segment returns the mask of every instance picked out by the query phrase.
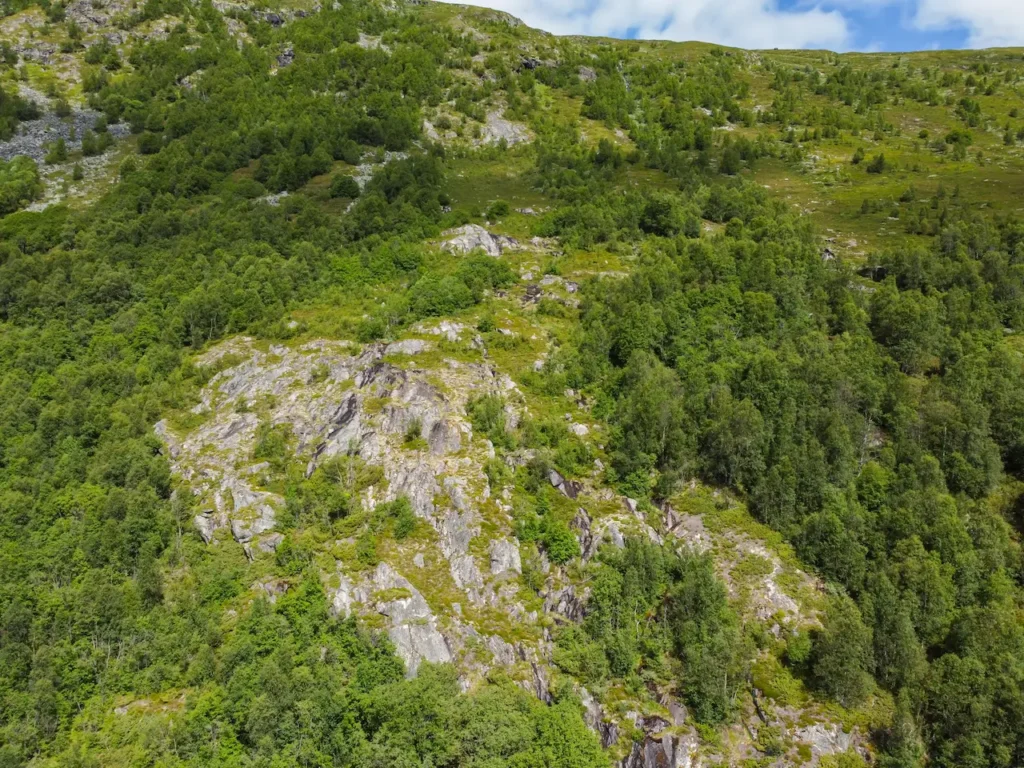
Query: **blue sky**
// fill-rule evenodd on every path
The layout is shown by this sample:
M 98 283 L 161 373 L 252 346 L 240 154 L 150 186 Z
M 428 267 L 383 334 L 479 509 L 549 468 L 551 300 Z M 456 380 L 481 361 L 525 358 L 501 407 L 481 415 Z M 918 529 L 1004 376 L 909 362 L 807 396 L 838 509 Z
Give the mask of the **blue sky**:
M 684 40 L 700 40 L 748 48 L 825 48 L 841 51 L 900 51 L 945 48 L 974 48 L 1004 46 L 1024 46 L 1024 0 L 470 0 L 474 3 L 510 12 L 531 25 L 559 34 L 580 34 Z
M 915 14 L 907 11 L 914 4 L 893 2 L 872 7 L 870 3 L 858 8 L 856 3 L 840 4 L 837 9 L 846 19 L 850 36 L 847 47 L 853 50 L 864 51 L 880 50 L 885 51 L 904 51 L 961 48 L 969 47 L 970 28 L 962 22 L 951 21 L 947 27 L 921 29 L 914 24 Z M 801 4 L 792 0 L 784 0 L 779 3 L 780 10 L 800 10 Z M 830 7 L 830 3 L 821 3 L 824 8 Z

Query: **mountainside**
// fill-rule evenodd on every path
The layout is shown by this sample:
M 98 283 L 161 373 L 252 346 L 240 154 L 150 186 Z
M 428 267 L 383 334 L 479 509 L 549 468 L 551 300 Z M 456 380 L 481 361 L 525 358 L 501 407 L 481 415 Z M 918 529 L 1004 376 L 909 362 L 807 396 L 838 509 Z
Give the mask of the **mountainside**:
M 1019 544 L 1024 466 L 1024 256 L 1024 51 L 1012 50 L 875 55 L 733 50 L 708 45 L 550 37 L 498 12 L 454 5 L 366 0 L 320 5 L 79 1 L 5 6 L 0 39 L 0 766 L 751 766 L 1011 766 L 1024 763 L 1024 565 Z

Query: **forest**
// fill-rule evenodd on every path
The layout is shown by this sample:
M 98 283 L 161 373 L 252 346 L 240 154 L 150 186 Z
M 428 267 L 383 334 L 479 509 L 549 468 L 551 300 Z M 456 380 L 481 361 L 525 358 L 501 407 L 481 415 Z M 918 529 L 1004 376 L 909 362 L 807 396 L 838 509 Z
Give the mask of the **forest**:
M 73 88 L 45 80 L 8 39 L 0 69 L 0 143 L 48 112 L 19 87 L 89 112 L 91 129 L 46 146 L 46 157 L 0 159 L 0 766 L 609 766 L 622 760 L 590 723 L 580 688 L 632 703 L 671 689 L 710 754 L 758 699 L 752 676 L 768 657 L 822 708 L 863 715 L 864 749 L 813 759 L 822 766 L 1005 768 L 1024 763 L 1024 512 L 1024 219 L 977 177 L 1018 173 L 1024 58 L 1019 52 L 903 59 L 742 52 L 542 37 L 495 14 L 473 19 L 481 35 L 446 22 L 438 6 L 354 0 L 276 23 L 267 9 L 181 0 L 146 0 L 117 20 L 126 33 L 169 18 L 165 32 L 128 43 L 85 42 L 67 8 L 52 1 L 4 8 L 10 18 L 35 12 L 83 69 Z M 533 628 L 550 646 L 551 683 L 544 698 L 497 665 L 468 690 L 456 664 L 426 664 L 410 679 L 389 635 L 365 616 L 338 616 L 321 571 L 329 541 L 351 539 L 355 570 L 370 574 L 395 548 L 430 535 L 405 497 L 365 509 L 361 501 L 382 475 L 352 455 L 307 471 L 287 430 L 261 430 L 252 458 L 266 463 L 283 498 L 277 550 L 255 565 L 239 547 L 209 546 L 191 524 L 200 503 L 181 482 L 153 425 L 192 407 L 221 372 L 195 362 L 205 349 L 239 335 L 285 346 L 322 335 L 372 349 L 448 317 L 472 327 L 535 407 L 512 421 L 509 395 L 473 394 L 465 417 L 490 452 L 483 470 L 493 499 L 506 492 L 523 561 L 519 588 L 541 605 L 548 568 L 587 585 L 577 621 L 543 615 Z M 553 478 L 597 484 L 653 520 L 697 483 L 745 507 L 818 583 L 815 623 L 777 636 L 743 613 L 714 556 L 639 534 L 587 554 L 576 509 Z M 555 342 L 541 365 L 525 360 L 529 332 L 499 332 L 522 285 L 520 262 L 475 251 L 459 257 L 435 246 L 447 232 L 471 224 L 544 243 L 537 273 L 565 282 L 579 261 L 607 259 L 623 269 L 588 271 L 572 303 L 515 301 L 516 322 L 546 323 Z M 745 766 L 800 765 L 758 709 L 764 723 Z M 601 444 L 569 429 L 557 399 L 568 389 L 584 398 Z M 531 137 L 485 140 L 497 105 Z M 258 567 L 290 584 L 282 595 L 252 594 Z M 820 177 L 836 205 L 809 209 L 807 186 Z M 935 126 L 906 129 L 894 114 L 919 109 Z M 82 183 L 89 193 L 52 202 L 51 189 Z M 408 450 L 424 450 L 417 423 L 403 435 Z M 86 174 L 90 159 L 104 161 L 108 179 Z

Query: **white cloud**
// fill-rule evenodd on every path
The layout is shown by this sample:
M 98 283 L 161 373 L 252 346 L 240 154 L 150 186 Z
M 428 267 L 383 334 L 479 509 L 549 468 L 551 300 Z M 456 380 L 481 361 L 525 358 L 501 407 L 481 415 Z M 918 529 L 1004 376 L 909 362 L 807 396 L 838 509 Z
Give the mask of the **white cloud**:
M 846 48 L 851 36 L 846 19 L 839 11 L 812 6 L 791 10 L 781 10 L 776 0 L 608 0 L 483 0 L 487 6 L 511 13 L 530 25 L 558 34 L 576 34 L 623 37 L 629 32 L 646 39 L 697 40 L 747 48 Z
M 470 0 L 508 12 L 524 20 L 527 24 L 558 34 L 573 34 L 679 40 L 699 40 L 746 48 L 828 48 L 844 51 L 855 45 L 863 49 L 865 37 L 871 40 L 876 12 L 886 8 L 899 7 L 900 27 L 915 31 L 966 30 L 970 47 L 986 47 L 1024 45 L 1024 0 L 797 0 L 780 9 L 780 0 Z
M 968 44 L 973 47 L 1011 46 L 1024 44 L 1024 2 L 1020 0 L 919 0 L 916 14 L 913 18 L 914 25 L 923 29 L 943 29 L 965 27 L 969 32 Z
M 953 30 L 964 30 L 967 34 L 967 46 L 976 48 L 1024 45 L 1024 0 L 807 0 L 807 2 L 824 2 L 828 7 L 861 14 L 869 14 L 882 8 L 897 7 L 901 10 L 902 24 L 905 28 L 920 31 Z

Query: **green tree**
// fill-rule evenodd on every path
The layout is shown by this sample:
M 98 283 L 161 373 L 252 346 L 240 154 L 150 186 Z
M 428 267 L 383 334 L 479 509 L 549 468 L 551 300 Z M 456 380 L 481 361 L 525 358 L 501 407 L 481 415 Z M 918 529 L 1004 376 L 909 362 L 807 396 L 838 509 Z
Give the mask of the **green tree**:
M 871 690 L 872 630 L 863 623 L 859 609 L 847 596 L 838 595 L 830 601 L 824 624 L 824 628 L 814 640 L 812 660 L 812 670 L 818 685 L 829 694 L 847 706 L 855 705 L 863 700 Z

